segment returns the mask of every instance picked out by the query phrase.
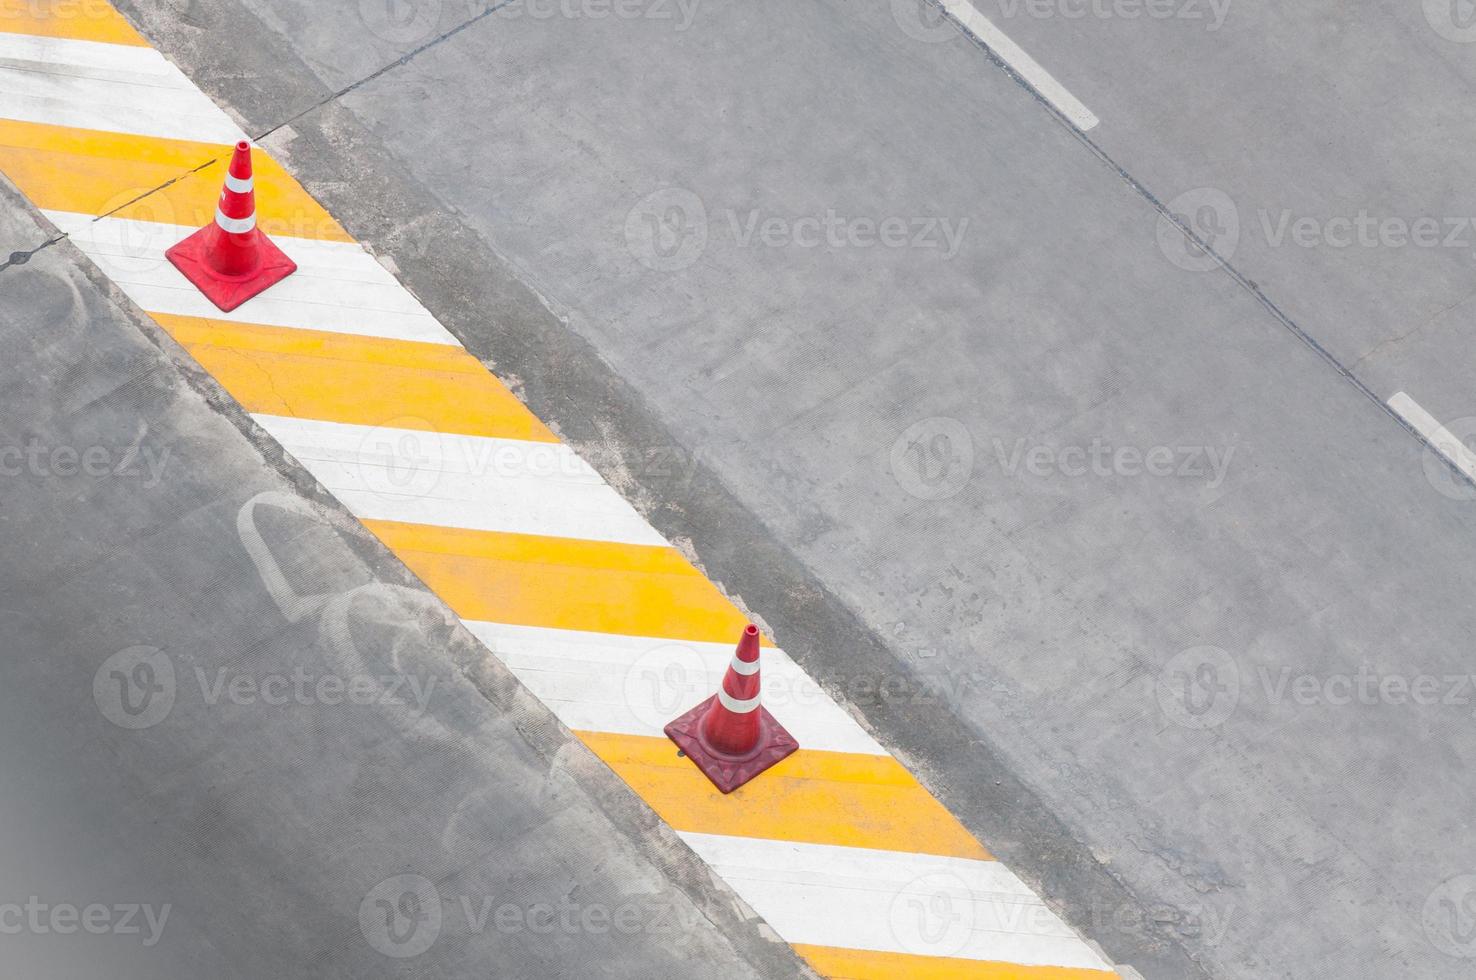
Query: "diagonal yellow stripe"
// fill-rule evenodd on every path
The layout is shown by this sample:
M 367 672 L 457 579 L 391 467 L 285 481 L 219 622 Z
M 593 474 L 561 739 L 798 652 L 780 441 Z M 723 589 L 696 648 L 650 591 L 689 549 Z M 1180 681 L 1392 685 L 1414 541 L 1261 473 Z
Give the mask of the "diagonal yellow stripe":
M 577 735 L 675 830 L 988 860 L 992 857 L 946 809 L 894 758 L 802 749 L 726 797 L 666 738 L 580 731 Z
M 463 618 L 521 625 L 732 644 L 748 620 L 674 548 L 600 542 L 367 520 L 362 522 Z
M 555 443 L 558 439 L 476 359 L 460 347 L 159 314 L 152 315 L 249 412 L 373 426 L 390 425 L 441 432 Z
M 1110 980 L 1119 976 L 1114 972 L 1088 969 L 1047 966 L 1027 966 L 998 962 L 856 950 L 793 943 L 793 948 L 823 976 L 836 980 L 896 980 L 903 977 L 912 980 Z
M 94 215 L 113 213 L 117 217 L 201 227 L 212 220 L 222 185 L 229 146 L 0 119 L 0 168 L 38 208 Z M 264 151 L 253 154 L 259 226 L 269 235 L 344 241 L 354 240 L 303 187 Z
M 139 46 L 149 45 L 106 0 L 0 0 L 0 33 L 13 33 Z
M 367 521 L 363 522 L 464 618 L 553 628 L 731 643 L 747 618 L 675 549 Z M 471 356 L 456 348 L 161 315 L 160 322 L 250 411 L 363 424 L 413 424 L 414 417 L 440 431 L 550 441 L 556 438 Z M 664 739 L 585 732 L 579 736 L 674 826 L 683 830 L 988 859 L 984 848 L 894 759 L 802 750 L 727 798 L 721 795 Z M 197 227 L 212 221 L 228 147 L 0 120 L 0 167 L 40 208 Z M 795 945 L 822 974 L 864 980 L 905 976 L 933 980 L 1103 980 L 1114 975 L 1103 971 L 1038 967 Z M 0 31 L 145 46 L 146 42 L 104 0 L 0 0 Z M 348 234 L 276 161 L 257 153 L 258 223 L 270 235 L 352 241 Z

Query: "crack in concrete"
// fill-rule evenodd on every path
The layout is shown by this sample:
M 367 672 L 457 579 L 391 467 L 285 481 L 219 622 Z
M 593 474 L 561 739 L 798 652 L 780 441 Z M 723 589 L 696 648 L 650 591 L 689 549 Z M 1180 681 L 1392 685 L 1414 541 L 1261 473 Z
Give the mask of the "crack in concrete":
M 29 250 L 19 250 L 11 252 L 0 265 L 0 274 L 13 266 L 23 265 L 36 255 L 61 241 L 66 235 L 60 235 L 49 239 Z
M 398 59 L 355 81 L 285 119 L 257 136 L 256 141 L 265 139 L 280 129 L 315 111 L 340 99 L 348 94 L 396 69 L 405 65 L 422 53 L 441 44 L 501 10 L 512 5 L 518 0 L 503 0 L 499 3 L 492 3 L 484 10 L 453 28 L 415 48 Z

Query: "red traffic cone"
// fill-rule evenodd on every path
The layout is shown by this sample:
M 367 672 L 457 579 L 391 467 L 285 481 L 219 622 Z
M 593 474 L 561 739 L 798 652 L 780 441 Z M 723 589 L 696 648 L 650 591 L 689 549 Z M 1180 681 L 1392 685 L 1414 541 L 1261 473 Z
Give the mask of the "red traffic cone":
M 179 271 L 222 311 L 229 312 L 297 270 L 297 265 L 257 228 L 250 144 L 243 140 L 236 144 L 213 222 L 167 250 L 166 256 Z
M 750 623 L 744 631 L 717 693 L 668 724 L 664 731 L 724 795 L 748 782 L 798 749 L 798 743 L 761 704 L 759 668 L 759 630 Z

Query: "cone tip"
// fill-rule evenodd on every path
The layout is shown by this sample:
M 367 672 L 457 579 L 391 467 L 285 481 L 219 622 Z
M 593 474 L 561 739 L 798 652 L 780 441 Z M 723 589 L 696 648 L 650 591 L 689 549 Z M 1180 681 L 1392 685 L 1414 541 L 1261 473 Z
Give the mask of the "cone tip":
M 750 637 L 757 636 L 759 632 L 758 626 L 750 622 L 744 629 L 744 634 Z

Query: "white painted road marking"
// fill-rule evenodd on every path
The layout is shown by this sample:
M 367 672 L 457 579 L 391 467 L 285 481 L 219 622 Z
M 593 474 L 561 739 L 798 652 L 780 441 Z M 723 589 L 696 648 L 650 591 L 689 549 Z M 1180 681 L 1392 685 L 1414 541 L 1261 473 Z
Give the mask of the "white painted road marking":
M 299 265 L 298 272 L 227 314 L 217 309 L 165 259 L 165 250 L 198 229 L 176 225 L 46 210 L 45 215 L 85 253 L 141 307 L 149 312 L 455 346 L 460 343 L 382 266 L 358 244 L 274 235 L 272 241 Z
M 619 635 L 466 620 L 464 624 L 572 729 L 664 738 L 663 727 L 674 716 L 715 691 L 733 654 L 733 644 Z M 880 756 L 889 754 L 780 648 L 762 650 L 762 680 L 766 706 L 806 749 Z
M 794 943 L 1041 966 L 1102 970 L 1112 969 L 1084 942 L 1076 936 L 1022 881 L 1000 862 L 830 845 L 723 836 L 679 831 L 679 835 L 738 892 L 740 896 L 784 938 Z
M 379 427 L 259 414 L 252 417 L 358 518 L 499 532 L 664 547 L 668 543 L 642 516 L 567 445 L 437 432 L 384 425 Z
M 245 137 L 237 125 L 161 54 L 149 48 L 0 32 L 0 104 L 5 118 L 45 124 L 203 142 L 232 143 Z
M 1079 100 L 1027 53 L 978 11 L 969 0 L 941 0 L 943 8 L 969 32 L 989 47 L 1019 75 L 1062 113 L 1079 130 L 1086 132 L 1098 125 L 1099 119 Z
M 1389 407 L 1414 428 L 1429 442 L 1432 447 L 1469 478 L 1476 482 L 1476 456 L 1453 434 L 1402 390 L 1388 400 Z

